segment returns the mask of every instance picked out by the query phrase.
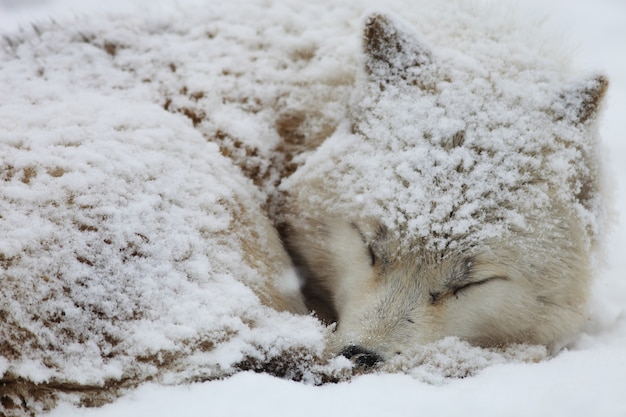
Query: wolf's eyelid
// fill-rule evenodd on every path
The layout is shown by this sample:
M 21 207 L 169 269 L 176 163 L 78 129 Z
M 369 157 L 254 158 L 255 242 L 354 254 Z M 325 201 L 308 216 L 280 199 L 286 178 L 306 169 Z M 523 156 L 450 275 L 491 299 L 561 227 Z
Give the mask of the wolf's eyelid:
M 469 282 L 465 284 L 453 288 L 453 294 L 455 295 L 459 292 L 469 288 L 470 287 L 482 285 L 488 282 L 490 282 L 496 280 L 508 280 L 508 277 L 504 276 L 493 276 L 481 280 Z

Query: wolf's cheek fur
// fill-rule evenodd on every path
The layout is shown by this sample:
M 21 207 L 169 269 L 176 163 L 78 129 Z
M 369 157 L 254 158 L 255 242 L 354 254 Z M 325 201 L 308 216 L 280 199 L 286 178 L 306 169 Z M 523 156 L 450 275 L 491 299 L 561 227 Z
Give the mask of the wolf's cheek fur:
M 505 341 L 535 340 L 531 333 L 532 323 L 529 319 L 534 316 L 518 306 L 530 307 L 537 304 L 530 291 L 517 282 L 502 278 L 487 279 L 479 284 L 469 283 L 460 288 L 439 284 L 449 277 L 454 266 L 450 264 L 444 268 L 432 267 L 428 265 L 411 270 L 400 267 L 382 275 L 366 263 L 366 257 L 360 256 L 362 264 L 350 263 L 355 269 L 347 268 L 337 275 L 335 304 L 338 312 L 338 326 L 337 337 L 339 346 L 360 346 L 386 359 L 393 355 L 410 351 L 419 345 L 431 342 L 449 335 L 454 335 L 484 346 L 499 344 Z
M 540 220 L 544 228 L 541 239 L 521 230 L 513 232 L 505 239 L 484 242 L 473 254 L 459 253 L 443 258 L 439 255 L 420 251 L 417 246 L 412 253 L 395 253 L 393 241 L 374 242 L 371 223 L 357 226 L 353 223 L 335 221 L 330 223 L 317 243 L 325 252 L 329 267 L 325 280 L 330 296 L 324 301 L 335 308 L 338 325 L 333 349 L 338 352 L 357 348 L 383 359 L 413 350 L 419 345 L 447 336 L 454 335 L 478 345 L 487 346 L 526 342 L 548 344 L 575 328 L 583 315 L 584 296 L 581 285 L 569 285 L 568 281 L 551 277 L 564 275 L 569 277 L 584 276 L 587 268 L 584 258 L 574 251 L 580 231 L 573 225 L 568 225 L 559 219 L 565 217 L 555 211 L 553 221 L 547 221 L 548 215 Z M 545 256 L 546 251 L 572 254 L 572 258 Z M 376 263 L 372 264 L 371 246 L 378 246 Z

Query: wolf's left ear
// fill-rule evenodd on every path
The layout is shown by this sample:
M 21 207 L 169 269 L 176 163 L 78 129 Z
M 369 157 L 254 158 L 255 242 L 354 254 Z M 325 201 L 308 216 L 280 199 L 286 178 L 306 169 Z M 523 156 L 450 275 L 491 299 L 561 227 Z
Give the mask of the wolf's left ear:
M 409 79 L 413 73 L 417 73 L 419 68 L 432 62 L 432 57 L 429 49 L 422 44 L 412 30 L 390 16 L 376 13 L 368 16 L 365 22 L 364 37 L 365 69 L 372 78 L 382 81 L 390 82 Z
M 603 75 L 597 75 L 577 82 L 569 86 L 561 92 L 552 107 L 556 120 L 565 120 L 576 124 L 583 123 L 592 118 L 597 114 L 608 87 L 608 79 Z

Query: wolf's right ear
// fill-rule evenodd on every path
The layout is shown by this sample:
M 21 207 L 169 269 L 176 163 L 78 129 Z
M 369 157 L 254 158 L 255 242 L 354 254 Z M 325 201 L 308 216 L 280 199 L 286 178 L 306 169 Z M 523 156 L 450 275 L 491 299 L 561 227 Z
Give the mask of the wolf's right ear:
M 575 82 L 565 87 L 561 92 L 553 104 L 552 109 L 556 120 L 566 120 L 574 124 L 585 123 L 596 116 L 602 103 L 609 84 L 607 77 L 603 75 L 595 75 Z
M 417 37 L 412 30 L 393 18 L 379 13 L 375 13 L 368 16 L 365 22 L 364 37 L 365 68 L 368 75 L 375 80 L 391 82 L 403 80 L 408 81 L 418 76 L 420 67 L 430 64 L 432 60 L 431 52 Z

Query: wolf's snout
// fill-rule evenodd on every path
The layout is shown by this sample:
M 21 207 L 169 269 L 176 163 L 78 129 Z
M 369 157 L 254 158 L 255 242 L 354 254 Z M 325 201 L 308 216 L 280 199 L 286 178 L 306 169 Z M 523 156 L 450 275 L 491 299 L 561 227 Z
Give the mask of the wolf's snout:
M 376 353 L 357 345 L 350 345 L 343 348 L 340 353 L 343 356 L 351 360 L 359 367 L 370 368 L 383 361 L 382 357 Z

